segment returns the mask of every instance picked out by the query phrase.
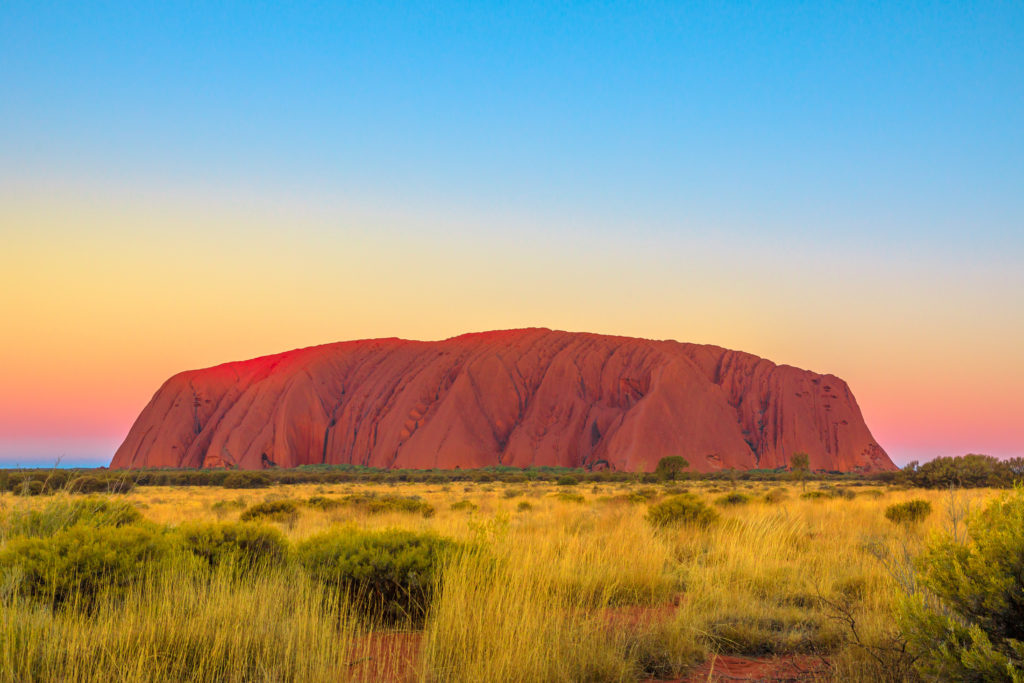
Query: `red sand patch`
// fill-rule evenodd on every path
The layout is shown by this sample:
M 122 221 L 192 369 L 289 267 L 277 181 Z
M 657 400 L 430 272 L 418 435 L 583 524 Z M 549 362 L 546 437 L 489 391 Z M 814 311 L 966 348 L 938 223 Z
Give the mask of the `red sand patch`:
M 643 606 L 633 605 L 609 607 L 602 611 L 602 617 L 608 626 L 616 629 L 625 628 L 634 628 L 646 626 L 665 621 L 672 617 L 682 600 L 682 593 L 673 597 L 671 601 L 663 604 L 651 606 Z
M 423 632 L 375 632 L 362 637 L 356 644 L 353 658 L 345 679 L 357 681 L 380 681 L 390 683 L 400 683 L 413 680 L 419 659 L 423 636 Z
M 824 680 L 828 678 L 830 672 L 827 663 L 818 657 L 802 655 L 765 658 L 748 658 L 732 656 L 716 656 L 699 666 L 682 679 L 678 679 L 678 683 L 702 683 L 710 681 L 755 681 L 769 683 L 803 682 Z

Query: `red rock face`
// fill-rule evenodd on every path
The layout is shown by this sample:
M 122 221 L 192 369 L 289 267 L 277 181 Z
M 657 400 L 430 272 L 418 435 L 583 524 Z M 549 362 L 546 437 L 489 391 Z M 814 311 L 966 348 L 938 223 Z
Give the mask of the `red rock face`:
M 384 339 L 337 343 L 182 373 L 168 379 L 145 408 L 111 462 L 111 467 L 290 467 L 305 464 L 356 464 L 388 468 L 473 468 L 492 465 L 609 468 L 617 470 L 652 470 L 663 455 L 683 455 L 694 471 L 785 467 L 794 452 L 807 452 L 813 469 L 870 471 L 895 468 L 883 449 L 875 442 L 846 383 L 833 375 L 820 375 L 718 347 L 536 329 L 463 335 L 437 343 Z

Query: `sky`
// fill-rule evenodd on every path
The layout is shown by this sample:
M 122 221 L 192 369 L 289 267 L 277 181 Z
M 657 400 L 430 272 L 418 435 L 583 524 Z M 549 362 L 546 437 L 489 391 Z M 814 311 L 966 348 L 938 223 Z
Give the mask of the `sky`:
M 440 339 L 466 332 L 534 326 L 721 345 L 847 379 L 877 440 L 898 463 L 970 452 L 1024 456 L 1024 4 L 1016 1 L 961 3 L 649 2 L 83 3 L 4 0 L 0 16 L 0 465 L 105 465 L 156 388 L 174 372 L 332 341 L 378 337 Z

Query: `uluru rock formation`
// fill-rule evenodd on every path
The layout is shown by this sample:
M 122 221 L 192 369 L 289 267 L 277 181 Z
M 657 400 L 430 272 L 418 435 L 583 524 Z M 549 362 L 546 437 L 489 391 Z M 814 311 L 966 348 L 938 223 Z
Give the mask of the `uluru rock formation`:
M 288 467 L 306 464 L 355 464 L 386 468 L 472 468 L 495 465 L 607 468 L 618 470 L 652 470 L 663 455 L 684 455 L 694 471 L 785 467 L 794 452 L 808 452 L 812 469 L 850 471 L 896 468 L 872 436 L 846 383 L 837 377 L 776 364 L 753 355 L 712 346 L 540 329 L 526 329 L 463 335 L 434 343 L 391 338 L 336 343 L 176 374 L 162 386 L 142 412 L 110 464 L 115 468 L 166 467 Z

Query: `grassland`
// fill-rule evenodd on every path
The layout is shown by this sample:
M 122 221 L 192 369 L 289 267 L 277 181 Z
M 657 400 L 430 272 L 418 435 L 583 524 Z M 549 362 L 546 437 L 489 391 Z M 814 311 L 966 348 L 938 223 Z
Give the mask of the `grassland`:
M 207 487 L 147 487 L 107 497 L 132 504 L 152 527 L 165 534 L 193 522 L 231 523 L 261 502 L 295 502 L 267 520 L 287 538 L 291 549 L 329 529 L 371 532 L 396 529 L 448 538 L 456 543 L 433 579 L 433 596 L 425 621 L 404 623 L 366 617 L 353 608 L 353 596 L 327 590 L 292 560 L 240 574 L 229 567 L 200 572 L 177 554 L 151 567 L 144 579 L 104 590 L 92 604 L 76 607 L 74 598 L 58 606 L 22 595 L 17 588 L 19 577 L 8 570 L 0 579 L 0 680 L 197 680 L 622 681 L 695 677 L 706 681 L 717 657 L 786 658 L 807 678 L 849 681 L 910 680 L 894 621 L 894 603 L 910 576 L 910 562 L 930 533 L 957 531 L 968 508 L 976 509 L 995 492 L 985 489 L 957 492 L 894 488 L 851 481 L 836 486 L 809 482 L 806 493 L 797 484 L 685 481 L 665 484 L 607 483 L 560 486 L 550 482 L 410 484 L 296 484 L 246 491 Z M 657 527 L 646 520 L 649 506 L 679 492 L 684 487 L 718 512 L 714 524 Z M 0 496 L 0 545 L 13 543 L 12 520 L 77 493 L 30 497 Z M 884 516 L 887 506 L 913 499 L 929 500 L 935 512 L 917 524 L 895 524 Z M 426 504 L 401 507 L 356 504 L 387 494 Z

